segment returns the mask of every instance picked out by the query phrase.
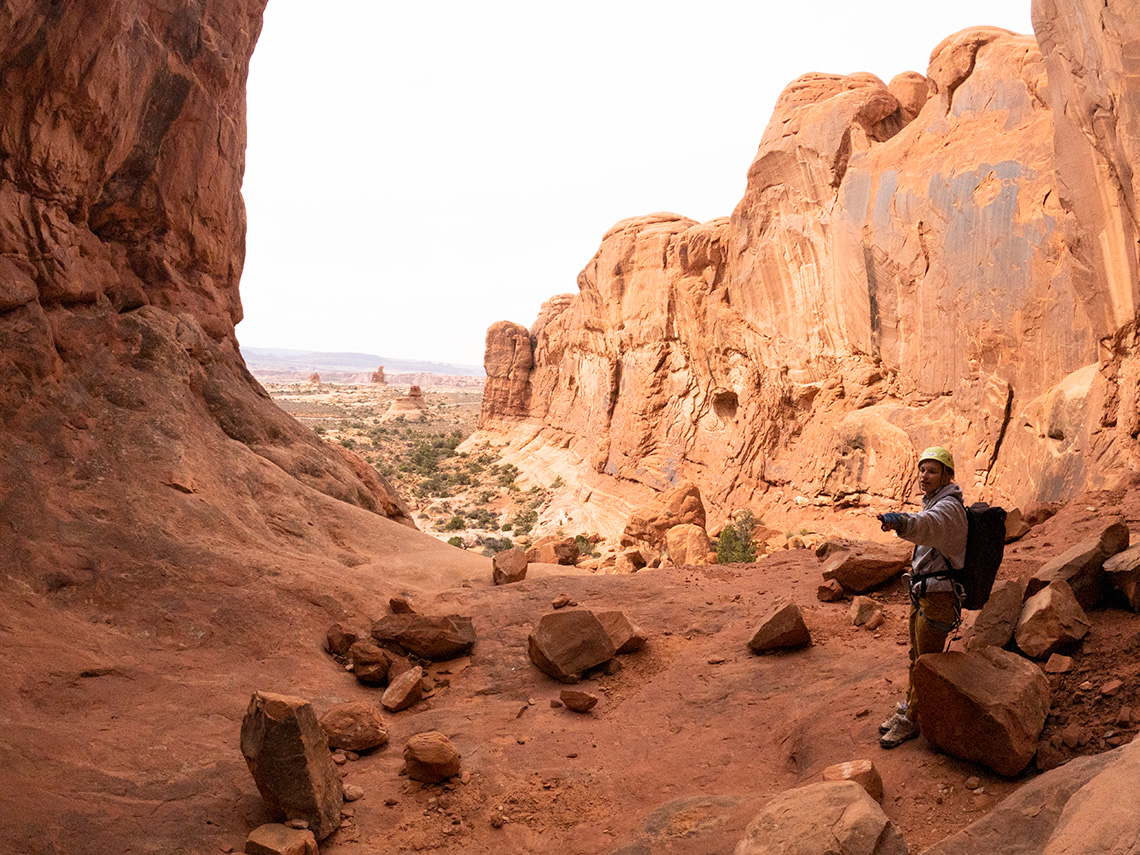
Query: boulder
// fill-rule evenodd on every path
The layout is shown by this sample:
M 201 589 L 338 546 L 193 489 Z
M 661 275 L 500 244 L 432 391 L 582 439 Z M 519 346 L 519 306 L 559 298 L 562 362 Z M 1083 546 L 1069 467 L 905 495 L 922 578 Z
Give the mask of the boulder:
M 1070 800 L 1103 771 L 1118 760 L 1124 748 L 1102 754 L 1076 757 L 1061 766 L 1029 780 L 1013 792 L 979 820 L 925 850 L 923 855 L 1039 855 L 1045 852 L 1050 839 Z M 1083 855 L 1113 851 L 1109 849 L 1076 849 Z M 1090 827 L 1095 828 L 1100 824 L 1093 822 Z
M 1140 544 L 1129 548 L 1107 559 L 1103 567 L 1104 572 L 1111 585 L 1124 596 L 1130 609 L 1135 612 L 1140 612 Z
M 885 544 L 869 541 L 851 543 L 850 548 L 834 551 L 825 560 L 822 573 L 825 580 L 836 579 L 847 592 L 865 593 L 898 576 L 908 567 L 913 548 L 904 541 Z
M 567 566 L 572 566 L 576 564 L 580 552 L 579 547 L 575 538 L 555 535 L 548 535 L 537 540 L 525 553 L 527 561 L 531 563 L 552 564 Z
M 1024 603 L 1014 635 L 1019 648 L 1028 656 L 1034 659 L 1043 659 L 1063 648 L 1083 638 L 1092 626 L 1069 586 L 1063 581 L 1056 581 L 1030 598 Z
M 1030 531 L 1032 527 L 1026 520 L 1023 513 L 1020 508 L 1014 508 L 1008 510 L 1005 522 L 1005 527 L 1006 531 L 1005 538 L 1006 543 L 1018 540 Z
M 527 552 L 518 546 L 496 553 L 492 558 L 493 581 L 495 585 L 502 585 L 522 581 L 526 576 L 528 563 Z
M 423 669 L 417 665 L 393 678 L 382 696 L 381 703 L 384 708 L 391 712 L 397 712 L 409 708 L 423 698 Z
M 595 612 L 595 615 L 604 628 L 618 654 L 626 654 L 638 651 L 644 647 L 647 642 L 647 638 L 640 628 L 631 622 L 623 611 L 613 610 Z
M 604 626 L 593 612 L 584 609 L 548 613 L 543 616 L 528 640 L 528 652 L 531 660 L 540 670 L 563 683 L 576 683 L 585 671 L 603 664 L 615 656 L 616 648 Z
M 708 556 L 712 552 L 708 535 L 703 527 L 690 523 L 686 523 L 670 527 L 665 534 L 665 546 L 672 563 L 678 566 L 689 565 L 702 565 L 708 563 Z
M 845 598 L 845 593 L 842 585 L 835 579 L 830 579 L 818 585 L 817 594 L 817 599 L 823 602 L 842 602 Z
M 560 700 L 570 710 L 581 713 L 590 712 L 598 702 L 598 696 L 590 692 L 576 689 L 563 689 L 560 693 Z
M 412 780 L 424 783 L 438 783 L 460 774 L 461 769 L 460 754 L 452 742 L 443 734 L 437 731 L 430 731 L 413 735 L 408 741 L 404 750 L 405 763 L 408 777 Z
M 908 855 L 907 844 L 876 802 L 863 787 L 852 781 L 833 781 L 814 784 L 784 792 L 772 799 L 747 827 L 743 838 L 734 850 L 735 855 L 805 855 L 817 853 L 841 853 L 845 855 Z
M 946 754 L 983 765 L 1002 775 L 1012 776 L 1021 772 L 1033 758 L 1050 704 L 1048 680 L 1038 666 L 1013 653 L 994 647 L 978 650 L 921 655 L 914 665 L 913 676 L 918 708 L 918 722 L 925 738 Z
M 475 632 L 470 618 L 456 615 L 446 616 L 431 616 L 414 614 L 387 615 L 373 624 L 371 634 L 376 641 L 397 645 L 410 653 L 423 659 L 434 661 L 450 659 L 468 652 L 476 640 Z
M 339 623 L 335 623 L 326 631 L 326 642 L 325 649 L 334 656 L 340 658 L 347 657 L 349 649 L 360 637 L 355 631 L 345 627 Z
M 618 575 L 626 575 L 635 573 L 649 565 L 648 561 L 640 547 L 630 547 L 623 549 L 616 557 L 615 562 L 614 573 Z
M 360 682 L 370 685 L 387 685 L 389 678 L 390 660 L 385 651 L 370 642 L 364 641 L 357 641 L 351 645 L 348 651 L 348 657 L 353 673 Z
M 777 605 L 763 617 L 748 644 L 749 648 L 755 652 L 760 653 L 773 650 L 803 647 L 811 643 L 811 638 L 798 607 L 794 603 L 784 602 Z
M 1023 517 L 1026 523 L 1032 527 L 1039 525 L 1054 516 L 1064 507 L 1064 503 L 1060 502 L 1033 502 L 1025 506 L 1023 512 Z
M 274 822 L 259 826 L 248 835 L 244 848 L 245 855 L 319 855 L 318 844 L 313 832 L 307 829 L 298 829 Z
M 879 771 L 871 760 L 859 760 L 840 763 L 826 768 L 823 773 L 823 781 L 852 781 L 860 785 L 877 802 L 881 803 L 884 793 L 882 780 Z
M 634 510 L 620 537 L 620 545 L 630 546 L 643 541 L 658 549 L 664 547 L 666 531 L 680 524 L 691 524 L 704 528 L 706 522 L 705 511 L 700 491 L 694 483 L 684 482 L 673 489 L 660 495 L 653 501 Z
M 882 604 L 869 597 L 858 595 L 853 598 L 849 611 L 849 617 L 853 625 L 861 626 L 870 624 L 876 616 L 881 617 L 883 610 Z
M 988 600 L 985 605 L 978 613 L 965 637 L 965 645 L 967 649 L 979 649 L 989 646 L 1004 647 L 1011 641 L 1015 629 L 1019 621 L 1025 596 L 1026 584 L 1025 580 L 1003 579 L 995 582 Z
M 321 727 L 325 733 L 330 747 L 359 752 L 367 751 L 388 743 L 388 734 L 380 712 L 374 704 L 366 701 L 354 701 L 337 704 L 331 707 L 319 721 Z
M 271 813 L 283 820 L 304 820 L 318 840 L 325 839 L 340 824 L 343 793 L 341 778 L 331 758 L 327 739 L 309 702 L 301 698 L 256 691 L 252 696 L 242 723 L 240 742 L 241 750 L 256 784 Z
M 1102 568 L 1107 559 L 1125 550 L 1129 543 L 1129 531 L 1123 520 L 1117 520 L 1105 526 L 1098 536 L 1084 541 L 1043 565 L 1029 581 L 1027 593 L 1031 597 L 1054 581 L 1062 580 L 1068 583 L 1082 608 L 1087 610 L 1095 607 L 1106 593 L 1108 583 Z

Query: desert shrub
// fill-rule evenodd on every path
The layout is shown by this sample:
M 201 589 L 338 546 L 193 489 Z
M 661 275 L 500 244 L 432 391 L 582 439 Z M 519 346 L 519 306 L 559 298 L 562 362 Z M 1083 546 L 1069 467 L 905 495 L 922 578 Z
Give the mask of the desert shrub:
M 479 504 L 489 504 L 494 498 L 495 493 L 491 490 L 481 490 L 478 495 L 478 500 Z
M 498 519 L 496 514 L 484 508 L 478 508 L 467 511 L 467 518 L 473 522 L 476 527 L 491 530 L 498 530 Z
M 466 529 L 466 521 L 462 515 L 455 515 L 442 526 L 441 530 L 446 531 L 457 531 Z
M 747 509 L 738 514 L 735 523 L 727 525 L 723 528 L 717 543 L 717 563 L 723 564 L 730 563 L 755 561 L 756 557 L 755 547 L 752 541 L 752 532 L 755 525 L 753 514 Z
M 340 445 L 348 449 L 353 449 L 356 447 L 356 443 L 354 439 L 345 437 L 347 438 L 342 438 L 339 442 Z
M 592 557 L 596 557 L 600 554 L 595 550 L 595 545 L 590 542 L 584 535 L 577 534 L 574 539 L 579 551 L 579 556 Z
M 462 537 L 457 535 L 448 539 L 447 544 L 460 548 L 463 548 L 464 541 Z
M 551 489 L 559 489 L 564 486 L 565 483 L 561 476 L 557 476 L 551 485 Z
M 511 527 L 516 535 L 524 535 L 530 532 L 537 521 L 537 512 L 532 509 L 526 509 L 518 512 L 511 522 Z
M 484 556 L 492 556 L 497 553 L 503 551 L 513 548 L 514 545 L 510 538 L 504 537 L 498 538 L 490 537 L 482 540 L 483 552 Z

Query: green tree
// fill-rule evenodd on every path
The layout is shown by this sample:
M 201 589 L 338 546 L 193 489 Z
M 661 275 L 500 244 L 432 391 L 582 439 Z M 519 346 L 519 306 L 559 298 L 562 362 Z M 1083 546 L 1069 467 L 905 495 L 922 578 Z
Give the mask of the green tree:
M 751 511 L 747 509 L 737 514 L 735 523 L 727 525 L 723 528 L 717 543 L 717 563 L 721 564 L 743 562 L 751 562 L 756 560 L 756 551 L 752 539 L 752 533 L 755 526 L 755 520 Z

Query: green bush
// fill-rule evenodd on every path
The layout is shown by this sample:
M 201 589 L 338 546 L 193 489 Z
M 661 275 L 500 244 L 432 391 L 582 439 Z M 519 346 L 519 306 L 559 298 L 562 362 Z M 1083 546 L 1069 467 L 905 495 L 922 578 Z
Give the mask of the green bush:
M 448 539 L 447 544 L 460 548 L 463 548 L 464 541 L 461 536 L 456 535 Z
M 577 534 L 574 539 L 578 547 L 580 556 L 589 557 L 598 557 L 599 553 L 595 549 L 593 544 L 582 534 Z
M 499 538 L 490 537 L 482 540 L 483 554 L 488 557 L 505 550 L 511 549 L 514 545 L 510 538 L 505 537 Z
M 742 562 L 751 562 L 756 560 L 756 550 L 751 538 L 755 523 L 753 515 L 748 509 L 738 514 L 735 524 L 726 525 L 721 532 L 717 545 L 717 563 L 722 564 Z
M 455 515 L 442 526 L 441 530 L 446 531 L 457 531 L 466 529 L 466 521 L 463 516 Z

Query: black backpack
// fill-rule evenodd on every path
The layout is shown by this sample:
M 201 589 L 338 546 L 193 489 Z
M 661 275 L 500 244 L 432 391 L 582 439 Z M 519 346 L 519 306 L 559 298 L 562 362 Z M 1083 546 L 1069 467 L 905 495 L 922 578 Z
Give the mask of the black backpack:
M 997 572 L 1003 559 L 1006 532 L 1005 523 L 1007 513 L 1003 508 L 990 506 L 980 501 L 965 508 L 968 526 L 965 562 L 962 569 L 955 571 L 954 578 L 964 589 L 963 609 L 980 610 L 988 600 Z

